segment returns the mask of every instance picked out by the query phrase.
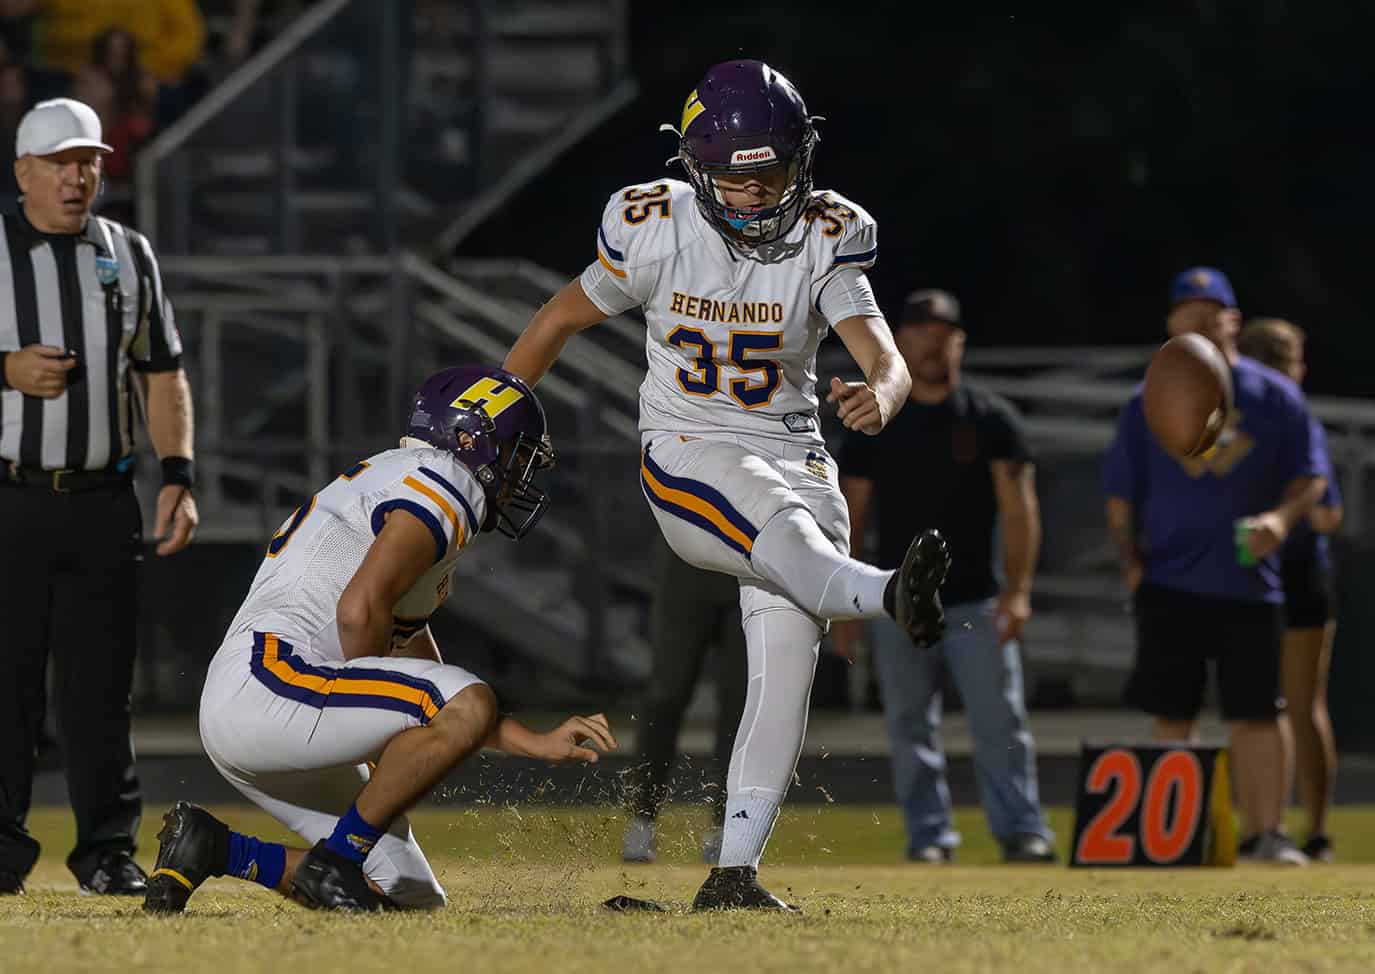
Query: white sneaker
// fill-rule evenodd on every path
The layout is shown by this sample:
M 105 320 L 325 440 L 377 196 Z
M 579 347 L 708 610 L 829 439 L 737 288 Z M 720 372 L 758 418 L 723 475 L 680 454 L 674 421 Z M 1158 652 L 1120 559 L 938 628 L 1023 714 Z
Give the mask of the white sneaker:
M 655 826 L 653 820 L 637 815 L 630 821 L 623 839 L 622 852 L 622 861 L 628 863 L 653 863 L 655 859 Z
M 1307 856 L 1298 849 L 1288 834 L 1278 829 L 1273 829 L 1243 841 L 1239 848 L 1238 858 L 1240 862 L 1298 866 L 1308 866 L 1310 861 Z
M 719 826 L 715 826 L 704 831 L 702 835 L 702 860 L 704 864 L 711 866 L 718 866 L 722 847 L 724 830 Z

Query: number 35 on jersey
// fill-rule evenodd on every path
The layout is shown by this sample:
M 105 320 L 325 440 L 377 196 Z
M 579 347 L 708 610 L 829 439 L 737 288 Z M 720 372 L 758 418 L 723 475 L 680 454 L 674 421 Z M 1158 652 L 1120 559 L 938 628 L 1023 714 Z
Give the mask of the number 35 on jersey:
M 1081 755 L 1071 865 L 1084 867 L 1231 866 L 1236 859 L 1236 833 L 1231 803 L 1227 752 L 1224 748 L 1187 745 L 1084 745 Z

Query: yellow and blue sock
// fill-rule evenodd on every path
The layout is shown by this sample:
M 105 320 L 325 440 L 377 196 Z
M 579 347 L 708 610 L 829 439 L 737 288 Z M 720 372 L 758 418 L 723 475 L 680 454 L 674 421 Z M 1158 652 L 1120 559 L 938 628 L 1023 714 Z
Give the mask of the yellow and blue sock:
M 224 874 L 258 883 L 269 889 L 276 889 L 285 871 L 285 848 L 282 844 L 264 842 L 254 837 L 231 831 L 230 836 L 228 860 Z
M 355 803 L 339 820 L 332 834 L 326 841 L 326 847 L 360 865 L 363 863 L 372 848 L 385 831 L 385 827 L 379 828 L 369 823 L 359 814 Z

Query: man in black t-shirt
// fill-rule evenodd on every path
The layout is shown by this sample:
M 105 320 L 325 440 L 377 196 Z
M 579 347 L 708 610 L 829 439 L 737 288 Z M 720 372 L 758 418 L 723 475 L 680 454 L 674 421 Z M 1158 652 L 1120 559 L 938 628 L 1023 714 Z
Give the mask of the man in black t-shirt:
M 878 532 L 877 566 L 894 568 L 901 563 L 907 540 L 927 527 L 940 530 L 949 543 L 953 565 L 942 592 L 947 622 L 946 638 L 927 652 L 916 652 L 893 625 L 875 624 L 870 631 L 892 746 L 896 791 L 906 818 L 909 860 L 934 863 L 950 861 L 961 837 L 954 831 L 940 734 L 942 665 L 948 666 L 965 705 L 975 745 L 976 774 L 986 816 L 1008 862 L 1053 862 L 1052 837 L 1039 803 L 1034 746 L 1026 718 L 1018 640 L 1030 613 L 1030 587 L 1041 536 L 1033 463 L 1015 408 L 1003 399 L 960 380 L 965 335 L 956 299 L 944 291 L 926 290 L 910 295 L 894 335 L 913 378 L 910 400 L 878 436 L 847 435 L 840 455 L 840 484 L 851 511 L 851 551 L 862 554 L 868 513 L 875 510 Z M 832 629 L 835 650 L 852 659 L 862 623 L 835 622 Z M 994 537 L 1001 538 L 1001 583 L 995 570 Z

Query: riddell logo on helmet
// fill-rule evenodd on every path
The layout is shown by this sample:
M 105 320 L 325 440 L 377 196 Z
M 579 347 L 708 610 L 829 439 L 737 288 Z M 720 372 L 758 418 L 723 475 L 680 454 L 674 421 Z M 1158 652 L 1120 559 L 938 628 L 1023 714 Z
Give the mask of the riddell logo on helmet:
M 768 146 L 758 148 L 734 151 L 731 160 L 732 165 L 765 161 L 775 161 L 777 156 L 773 148 Z

